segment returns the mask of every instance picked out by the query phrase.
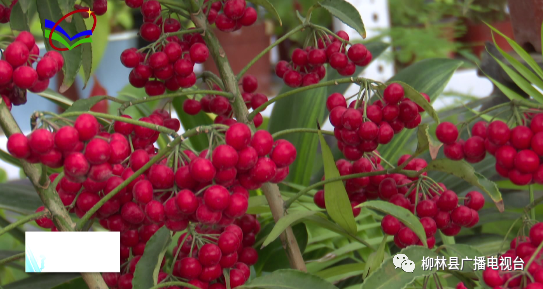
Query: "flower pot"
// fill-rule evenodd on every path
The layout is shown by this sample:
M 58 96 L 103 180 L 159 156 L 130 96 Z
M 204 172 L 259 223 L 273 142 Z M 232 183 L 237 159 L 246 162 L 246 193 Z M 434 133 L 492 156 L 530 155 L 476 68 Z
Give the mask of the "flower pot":
M 543 0 L 509 0 L 509 5 L 510 15 L 516 42 L 529 52 L 542 52 L 541 35 L 541 24 L 543 21 Z
M 465 18 L 464 22 L 466 26 L 466 34 L 461 37 L 458 41 L 462 42 L 471 47 L 473 53 L 479 57 L 485 49 L 485 42 L 489 41 L 493 42 L 491 30 L 485 23 L 474 22 Z M 508 37 L 513 38 L 513 29 L 509 18 L 503 21 L 491 23 L 489 24 Z M 507 52 L 512 50 L 512 48 L 504 38 L 495 33 L 494 34 L 496 42 L 500 48 Z
M 244 27 L 236 32 L 228 33 L 222 32 L 215 29 L 213 30 L 222 46 L 233 70 L 237 74 L 256 56 L 263 50 L 270 45 L 270 37 L 266 32 L 266 27 L 265 23 L 257 23 L 248 27 Z M 257 92 L 264 93 L 270 93 L 271 71 L 271 65 L 269 53 L 268 53 L 251 66 L 247 73 L 257 77 L 259 82 Z M 218 70 L 211 56 L 204 64 L 204 68 L 218 75 Z

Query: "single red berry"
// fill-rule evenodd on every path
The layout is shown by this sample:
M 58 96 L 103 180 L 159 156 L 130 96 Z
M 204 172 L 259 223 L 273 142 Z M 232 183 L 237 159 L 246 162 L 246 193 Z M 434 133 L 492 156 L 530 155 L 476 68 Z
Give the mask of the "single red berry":
M 222 211 L 228 207 L 229 193 L 223 186 L 217 185 L 213 185 L 207 189 L 204 193 L 204 202 L 211 210 L 218 211 Z
M 8 152 L 12 154 L 14 157 L 22 159 L 29 157 L 31 154 L 31 147 L 30 147 L 28 138 L 21 133 L 16 133 L 11 135 L 8 139 L 7 144 L 7 148 Z
M 303 79 L 302 75 L 298 72 L 294 70 L 287 70 L 283 75 L 283 79 L 286 85 L 287 85 L 294 88 L 297 87 L 299 87 L 302 83 Z
M 447 212 L 451 211 L 457 207 L 458 205 L 458 197 L 455 192 L 454 192 L 450 190 L 445 190 L 447 191 L 442 192 L 437 202 L 437 207 L 438 205 L 439 210 Z
M 404 96 L 404 90 L 402 86 L 400 84 L 396 83 L 391 83 L 393 84 L 388 85 L 383 92 L 383 97 L 386 103 L 391 104 L 397 104 Z
M 512 146 L 519 150 L 526 149 L 530 148 L 531 142 L 533 135 L 531 129 L 525 126 L 517 126 L 511 130 L 511 134 L 510 138 Z
M 457 140 L 458 136 L 458 130 L 455 125 L 449 122 L 441 122 L 437 127 L 436 132 L 436 136 L 438 140 L 445 144 L 452 144 Z
M 31 133 L 28 138 L 28 143 L 31 149 L 36 152 L 42 154 L 47 152 L 54 148 L 54 138 L 53 134 L 49 131 L 45 129 L 37 129 Z
M 219 145 L 213 150 L 212 157 L 212 162 L 216 169 L 221 169 L 234 167 L 238 161 L 238 154 L 235 149 L 231 146 L 227 145 Z
M 480 137 L 476 136 L 474 136 L 467 139 L 463 145 L 463 151 L 466 158 L 477 158 L 485 154 L 486 152 L 484 141 L 485 140 Z
M 197 158 L 190 162 L 190 173 L 193 178 L 197 181 L 205 183 L 211 181 L 215 177 L 216 171 L 212 163 L 207 159 L 201 158 Z
M 401 228 L 401 224 L 398 219 L 391 215 L 386 215 L 381 221 L 381 229 L 382 227 L 384 233 L 388 235 L 396 235 Z
M 187 257 L 180 260 L 175 263 L 173 271 L 174 275 L 178 276 L 182 278 L 190 279 L 194 279 L 196 278 L 201 274 L 202 270 L 202 266 L 200 262 L 195 258 L 189 257 Z
M 160 16 L 161 12 L 161 6 L 159 2 L 154 0 L 150 0 L 145 2 L 141 5 L 141 12 L 144 17 L 148 19 L 155 19 Z
M 245 263 L 246 265 L 250 266 L 255 265 L 258 259 L 258 254 L 256 250 L 254 248 L 250 247 L 244 247 L 238 257 L 239 262 Z
M 168 189 L 173 187 L 174 183 L 174 174 L 173 169 L 165 165 L 159 164 L 155 164 L 149 169 L 148 178 L 151 183 L 155 189 Z
M 270 155 L 270 157 L 275 163 L 278 168 L 286 167 L 293 163 L 295 159 L 297 154 L 296 149 L 293 144 L 285 140 L 279 140 L 274 143 L 274 147 Z
M 16 68 L 13 72 L 13 83 L 17 86 L 22 89 L 29 89 L 33 87 L 37 81 L 38 79 L 38 75 L 36 71 L 32 67 L 28 66 L 21 66 Z
M 195 62 L 196 63 L 202 63 L 206 61 L 209 56 L 209 51 L 206 45 L 202 43 L 196 43 L 191 46 L 190 50 L 190 54 L 191 60 Z
M 539 157 L 536 153 L 531 150 L 522 150 L 517 153 L 514 160 L 514 164 L 516 169 L 523 173 L 532 173 L 536 171 L 539 167 L 540 162 Z
M 509 141 L 511 132 L 507 124 L 502 121 L 498 120 L 499 121 L 494 121 L 489 124 L 487 128 L 487 136 L 489 140 L 495 144 L 499 145 L 503 145 Z
M 248 126 L 242 123 L 236 123 L 229 128 L 226 132 L 225 136 L 225 140 L 227 144 L 233 147 L 237 150 L 241 150 L 245 148 L 249 143 L 251 139 L 251 132 Z
M 437 213 L 438 209 L 436 203 L 432 200 L 422 200 L 417 204 L 416 208 L 417 216 L 421 218 L 426 217 L 434 217 Z
M 78 131 L 79 135 L 79 141 L 87 141 L 91 139 L 98 134 L 99 128 L 99 124 L 95 117 L 89 114 L 82 114 L 75 120 L 74 128 Z
M 236 20 L 242 18 L 244 14 L 246 6 L 246 1 L 244 0 L 231 0 L 225 2 L 223 9 L 224 14 L 229 18 L 233 20 Z
M 505 281 L 498 270 L 494 270 L 490 267 L 487 267 L 483 272 L 483 279 L 486 284 L 491 287 L 497 287 L 503 285 Z
M 249 26 L 253 25 L 256 21 L 258 16 L 256 10 L 252 7 L 246 7 L 246 8 L 242 17 L 238 20 L 238 24 L 240 24 L 244 26 Z
M 243 91 L 247 93 L 251 93 L 255 92 L 258 87 L 258 83 L 257 78 L 251 75 L 245 75 L 242 79 L 242 85 Z
M 5 59 L 9 64 L 15 68 L 25 64 L 28 61 L 30 52 L 28 48 L 24 42 L 15 41 L 8 45 L 4 52 Z
M 308 54 L 305 50 L 298 48 L 297 48 L 293 51 L 292 58 L 292 62 L 297 65 L 301 67 L 303 67 L 307 65 L 308 61 Z
M 469 224 L 472 220 L 472 213 L 471 209 L 465 206 L 460 206 L 456 208 L 451 212 L 451 221 L 459 226 L 465 226 Z
M 466 193 L 466 198 L 464 201 L 464 205 L 476 211 L 478 211 L 484 206 L 485 200 L 482 194 L 476 191 L 472 191 L 467 194 Z
M 412 230 L 407 227 L 404 227 L 399 230 L 397 234 L 398 238 L 399 241 L 406 246 L 416 245 L 419 240 L 417 236 Z
M 421 224 L 422 224 L 426 234 L 426 237 L 429 238 L 433 236 L 437 231 L 437 226 L 435 220 L 429 217 L 425 217 L 420 219 Z
M 342 69 L 346 67 L 348 63 L 348 59 L 346 55 L 342 53 L 338 52 L 336 52 L 331 55 L 330 54 L 329 60 L 330 66 L 335 69 L 338 70 Z

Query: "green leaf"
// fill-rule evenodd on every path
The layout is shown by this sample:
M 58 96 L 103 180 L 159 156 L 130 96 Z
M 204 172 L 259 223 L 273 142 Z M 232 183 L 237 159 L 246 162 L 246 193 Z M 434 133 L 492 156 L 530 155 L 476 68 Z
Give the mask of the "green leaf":
M 543 89 L 543 80 L 539 77 L 537 76 L 529 69 L 523 64 L 508 53 L 502 50 L 497 44 L 494 38 L 494 42 L 496 47 L 502 56 L 523 76 L 530 82 L 532 83 L 541 89 Z M 540 96 L 538 100 L 540 103 L 542 102 Z M 541 94 L 538 91 L 539 95 Z
M 473 167 L 465 161 L 455 161 L 447 159 L 438 159 L 430 162 L 424 171 L 438 171 L 453 175 L 464 180 L 473 185 L 479 188 L 489 195 L 496 205 L 496 206 L 500 212 L 504 212 L 504 203 L 500 192 L 496 184 L 488 179 L 484 176 L 474 171 Z
M 61 94 L 52 90 L 48 88 L 44 92 L 38 93 L 37 94 L 42 97 L 47 99 L 50 100 L 58 105 L 63 108 L 66 109 L 71 106 L 74 102 L 73 100 L 69 99 Z
M 294 128 L 315 128 L 315 120 L 323 124 L 327 117 L 326 108 L 327 90 L 326 86 L 299 93 L 277 101 L 274 106 L 272 111 L 268 130 L 272 134 L 282 130 Z M 290 166 L 290 170 L 297 173 L 290 174 L 285 181 L 292 182 L 305 186 L 309 185 L 312 174 L 318 147 L 319 140 L 317 134 L 302 133 L 300 134 L 289 134 L 282 137 L 290 142 L 296 147 L 298 154 L 294 163 Z M 280 93 L 284 93 L 293 89 L 285 85 Z
M 363 277 L 365 279 L 379 268 L 385 256 L 385 250 L 387 242 L 387 238 L 388 237 L 384 236 L 380 245 L 377 251 L 373 252 L 370 254 L 368 259 L 364 270 Z
M 329 282 L 334 282 L 346 279 L 355 276 L 360 275 L 364 272 L 365 263 L 354 263 L 352 264 L 347 264 L 343 265 L 333 266 L 327 269 L 315 273 L 315 275 L 327 280 Z
M 2 192 L 0 195 L 0 208 L 4 208 L 10 210 L 24 214 L 34 213 L 37 208 L 43 205 L 35 190 L 32 186 L 16 184 L 12 183 L 5 183 L 0 185 L 0 192 Z
M 20 160 L 14 157 L 10 154 L 0 149 L 0 159 L 15 166 L 22 167 Z
M 66 282 L 60 285 L 54 287 L 51 289 L 87 289 L 89 288 L 86 283 L 83 279 L 84 278 L 80 277 Z
M 282 244 L 281 240 L 277 239 L 264 248 L 257 251 L 259 258 L 257 263 L 254 267 L 257 274 L 260 275 L 261 272 L 273 272 L 277 270 L 290 268 L 290 264 L 289 259 Z M 308 242 L 308 232 L 305 223 L 300 223 L 293 226 L 291 226 L 301 252 L 304 253 Z M 269 232 L 274 225 L 270 223 L 268 228 L 266 228 L 266 232 Z
M 327 211 L 330 216 L 336 223 L 347 231 L 354 234 L 357 232 L 356 224 L 348 195 L 342 181 L 335 181 L 324 184 L 324 190 L 325 202 Z M 340 177 L 340 175 L 335 163 L 332 153 L 321 132 L 319 127 L 318 133 L 320 141 L 325 173 L 325 180 Z
M 373 246 L 366 241 L 362 239 L 355 234 L 353 234 L 345 230 L 345 229 L 334 223 L 325 218 L 320 214 L 315 214 L 317 215 L 313 215 L 305 217 L 304 220 L 315 224 L 321 227 L 339 234 L 352 239 L 364 245 L 364 246 L 372 248 Z
M 3 286 L 4 289 L 30 289 L 28 288 L 37 289 L 49 289 L 62 284 L 81 277 L 80 273 L 34 273 L 29 277 Z
M 453 244 L 449 245 L 445 245 L 445 249 L 450 256 L 458 257 L 459 263 L 461 262 L 464 264 L 463 269 L 459 271 L 464 273 L 473 272 L 477 276 L 479 280 L 483 280 L 482 270 L 477 270 L 474 266 L 474 262 L 470 261 L 462 262 L 462 259 L 472 259 L 475 257 L 484 257 L 485 255 L 475 247 L 463 244 Z M 486 263 L 486 257 L 485 260 Z
M 165 226 L 161 228 L 150 238 L 145 247 L 144 253 L 137 265 L 134 274 L 133 285 L 134 283 L 134 289 L 147 289 L 152 287 L 158 283 L 158 275 L 161 263 L 172 238 L 168 229 Z
M 430 141 L 431 143 L 430 137 L 428 133 L 429 126 L 426 124 L 422 124 L 418 126 L 417 131 L 417 138 L 418 142 L 417 145 L 416 154 L 420 154 L 429 149 L 430 147 Z
M 74 102 L 64 113 L 75 112 L 86 111 L 90 111 L 90 110 L 94 105 L 100 101 L 105 99 L 105 96 L 95 96 L 97 97 L 93 97 L 85 99 L 80 99 Z
M 518 55 L 536 72 L 539 77 L 543 79 L 543 70 L 535 60 L 518 44 L 513 40 L 508 37 L 495 28 L 487 24 L 492 30 L 504 38 Z
M 489 52 L 489 53 L 494 59 L 514 82 L 517 85 L 525 92 L 529 95 L 533 97 L 537 101 L 540 103 L 543 103 L 543 95 L 536 89 L 523 77 L 516 72 L 515 71 Z M 523 65 L 519 63 L 519 65 Z
M 278 270 L 272 273 L 256 278 L 241 286 L 237 289 L 257 288 L 262 289 L 313 289 L 317 288 L 322 289 L 337 289 L 337 287 L 314 275 L 308 273 L 290 269 Z
M 182 96 L 173 98 L 172 104 L 180 120 L 185 131 L 201 125 L 208 125 L 213 123 L 213 121 L 206 113 L 202 111 L 195 115 L 189 115 L 184 112 L 182 107 L 184 101 L 189 98 L 186 96 Z M 209 142 L 207 134 L 200 134 L 189 139 L 192 145 L 196 150 L 200 151 L 208 148 Z
M 83 84 L 83 89 L 85 88 L 92 73 L 93 63 L 92 43 L 85 43 L 81 44 L 82 70 L 84 74 L 83 80 L 84 86 Z M 77 31 L 83 31 L 88 30 L 84 20 L 79 13 L 74 15 L 72 20 L 75 24 Z
M 391 215 L 395 217 L 414 232 L 419 238 L 425 246 L 427 246 L 426 239 L 426 235 L 423 227 L 419 219 L 408 210 L 406 209 L 384 201 L 376 200 L 368 201 L 360 204 L 358 207 L 364 208 L 368 208 L 380 211 Z
M 82 47 L 80 46 L 70 50 L 60 52 L 63 56 L 64 60 L 63 72 L 64 76 L 63 82 L 59 90 L 61 93 L 66 91 L 74 82 L 82 62 Z M 37 7 L 43 32 L 45 29 L 45 18 L 54 21 L 62 18 L 63 16 L 57 1 L 42 1 Z M 77 34 L 77 30 L 73 21 L 70 23 L 64 21 L 60 25 L 69 35 L 73 35 Z M 50 51 L 53 49 L 50 45 L 48 41 L 44 41 L 47 50 Z M 54 46 L 62 47 L 61 43 L 56 42 Z
M 362 37 L 362 38 L 366 38 L 366 31 L 361 17 L 357 9 L 353 5 L 346 1 L 342 0 L 324 0 L 320 2 L 319 1 L 319 5 L 329 11 L 332 15 L 336 17 L 344 23 L 358 32 Z
M 4 183 L 7 182 L 8 178 L 7 172 L 4 170 L 6 169 L 0 168 L 0 183 Z
M 22 244 L 26 243 L 25 242 L 25 232 L 21 230 L 21 227 L 17 227 L 19 228 L 14 228 L 6 233 L 9 234 L 14 238 L 14 239 L 19 241 Z M 10 225 L 11 223 L 10 221 L 1 216 L 0 217 L 0 227 L 5 227 Z
M 485 73 L 486 77 L 496 86 L 511 100 L 525 100 L 524 97 L 523 97 L 517 93 L 501 83 L 496 80 Z
M 35 2 L 35 0 L 19 0 L 18 3 L 20 4 L 23 13 L 27 13 L 27 12 L 31 6 L 32 5 L 36 5 Z
M 388 258 L 377 271 L 364 280 L 360 289 L 400 289 L 404 288 L 416 278 L 430 275 L 436 272 L 436 268 L 434 267 L 430 270 L 423 270 L 422 265 L 422 261 L 423 257 L 433 258 L 435 259 L 438 255 L 433 251 L 421 246 L 411 246 L 400 251 L 399 253 L 407 255 L 408 259 L 415 263 L 415 270 L 411 273 L 406 272 L 400 268 L 395 269 L 395 265 L 393 263 L 393 258 Z
M 282 22 L 279 14 L 273 5 L 267 0 L 246 0 L 256 5 L 259 5 L 263 7 L 275 18 L 279 21 L 279 25 L 282 26 Z
M 298 212 L 294 212 L 286 215 L 279 219 L 275 225 L 272 230 L 263 243 L 262 248 L 268 245 L 280 236 L 280 235 L 284 230 L 295 222 L 308 216 L 318 213 L 314 211 L 300 211 Z
M 22 7 L 23 3 L 19 2 L 18 3 L 14 5 L 11 11 L 10 21 L 10 25 L 12 29 L 13 30 L 24 31 L 28 31 L 30 30 L 29 21 L 30 23 L 29 15 L 24 11 Z M 23 2 L 29 2 L 28 0 L 26 1 Z M 23 4 L 27 5 L 28 3 Z M 25 8 L 28 9 L 28 6 Z
M 57 0 L 58 4 L 64 16 L 65 15 L 73 11 L 74 9 L 74 5 L 76 1 L 77 0 Z M 83 31 L 82 29 L 81 31 Z
M 420 93 L 408 84 L 401 81 L 395 81 L 393 82 L 401 84 L 404 89 L 406 99 L 407 98 L 408 98 L 420 106 L 439 124 L 439 118 L 436 112 L 430 103 L 423 97 L 421 93 Z

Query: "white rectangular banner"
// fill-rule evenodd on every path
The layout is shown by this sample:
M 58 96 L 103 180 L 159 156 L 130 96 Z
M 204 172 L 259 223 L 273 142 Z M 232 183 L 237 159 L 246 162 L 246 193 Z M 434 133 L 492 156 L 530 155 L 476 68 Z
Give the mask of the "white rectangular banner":
M 25 232 L 25 272 L 73 272 L 77 273 L 84 272 L 120 272 L 120 232 Z

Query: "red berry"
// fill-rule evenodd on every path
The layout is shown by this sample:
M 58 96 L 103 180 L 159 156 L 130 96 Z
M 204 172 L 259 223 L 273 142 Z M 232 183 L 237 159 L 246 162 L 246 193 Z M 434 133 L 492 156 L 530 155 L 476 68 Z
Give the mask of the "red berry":
M 191 46 L 190 50 L 190 54 L 191 60 L 195 62 L 196 63 L 202 63 L 206 61 L 209 56 L 209 51 L 206 45 L 202 43 L 196 43 Z
M 465 226 L 469 224 L 472 220 L 472 213 L 471 209 L 465 206 L 460 206 L 456 208 L 451 212 L 451 221 L 459 226 Z
M 223 186 L 217 185 L 213 185 L 207 189 L 204 193 L 204 202 L 211 210 L 218 211 L 222 211 L 228 207 L 229 193 Z
M 381 229 L 382 227 L 384 233 L 388 235 L 396 235 L 401 228 L 401 224 L 398 219 L 391 215 L 386 215 L 381 221 Z
M 504 281 L 498 270 L 494 270 L 490 267 L 487 267 L 483 272 L 483 279 L 486 284 L 491 287 L 496 287 L 500 286 L 504 284 Z
M 241 19 L 238 20 L 238 23 L 244 26 L 249 26 L 253 25 L 256 21 L 258 16 L 256 10 L 252 7 L 246 7 L 246 8 L 243 15 Z
M 485 140 L 480 137 L 476 136 L 473 136 L 468 139 L 463 145 L 463 151 L 466 158 L 477 158 L 485 154 L 486 152 L 484 141 Z
M 406 246 L 416 245 L 419 240 L 417 236 L 412 230 L 407 227 L 404 227 L 399 230 L 397 234 L 398 238 L 399 241 Z
M 383 93 L 383 97 L 386 103 L 391 104 L 397 104 L 404 96 L 404 90 L 402 86 L 400 84 L 396 83 L 392 83 L 386 87 Z
M 484 206 L 485 200 L 482 194 L 476 191 L 472 191 L 467 194 L 466 193 L 466 198 L 464 201 L 464 205 L 476 211 L 478 211 Z
M 59 69 L 57 61 L 54 58 L 50 57 L 43 57 L 38 63 L 36 67 L 36 71 L 40 79 L 48 79 L 52 77 L 57 73 Z
M 150 169 L 148 174 L 148 178 L 151 183 L 155 189 L 168 189 L 173 187 L 174 183 L 174 174 L 173 169 L 165 165 L 159 164 L 154 164 Z
M 539 156 L 531 150 L 522 150 L 517 153 L 514 160 L 514 164 L 516 169 L 523 173 L 532 173 L 536 171 L 539 167 L 540 162 L 539 160 Z
M 22 159 L 29 157 L 31 153 L 29 142 L 28 138 L 21 133 L 16 133 L 11 135 L 8 139 L 7 145 L 7 149 L 14 157 Z
M 278 168 L 286 167 L 293 163 L 296 157 L 297 152 L 295 147 L 289 142 L 284 140 L 280 140 L 275 142 L 274 147 L 270 155 L 271 158 L 275 163 Z
M 99 124 L 95 117 L 89 114 L 82 114 L 75 120 L 74 128 L 78 131 L 79 135 L 79 141 L 87 141 L 91 139 L 98 134 L 99 128 Z
M 141 7 L 141 12 L 144 17 L 148 19 L 155 19 L 160 16 L 161 12 L 161 7 L 159 2 L 154 0 L 151 0 L 144 2 Z
M 441 122 L 437 127 L 436 132 L 436 136 L 438 140 L 445 144 L 452 144 L 457 140 L 458 136 L 458 130 L 455 125 L 449 122 Z
M 437 206 L 435 202 L 431 200 L 423 200 L 419 202 L 418 203 L 416 207 L 417 216 L 421 218 L 426 217 L 434 217 L 437 213 Z
M 443 191 L 437 202 L 437 207 L 438 205 L 439 210 L 447 212 L 451 211 L 457 207 L 458 205 L 458 197 L 455 192 L 454 192 L 450 190 Z
M 258 259 L 258 255 L 257 251 L 254 248 L 250 247 L 244 247 L 238 257 L 239 262 L 245 263 L 246 265 L 250 266 L 255 265 Z
M 38 79 L 38 75 L 36 71 L 32 67 L 28 66 L 21 66 L 16 68 L 13 72 L 13 83 L 17 86 L 22 89 L 29 89 L 33 87 L 37 81 Z
M 176 262 L 173 269 L 174 275 L 178 276 L 182 278 L 191 279 L 197 278 L 200 275 L 202 271 L 202 266 L 198 260 L 196 258 L 186 257 Z
M 283 79 L 286 85 L 287 85 L 294 88 L 299 87 L 302 83 L 303 79 L 301 74 L 298 72 L 294 70 L 289 70 L 285 72 L 283 76 Z
M 242 79 L 242 85 L 243 91 L 247 93 L 251 93 L 255 92 L 258 87 L 258 83 L 257 78 L 251 75 L 245 75 Z
M 153 23 L 145 22 L 140 28 L 140 34 L 143 39 L 149 42 L 153 42 L 158 40 L 159 39 L 161 34 L 161 30 L 159 26 Z M 149 2 L 144 2 L 146 3 L 150 2 L 148 1 Z
M 227 144 L 233 147 L 237 150 L 241 150 L 245 148 L 249 143 L 251 139 L 251 132 L 248 126 L 242 123 L 236 123 L 229 128 L 226 132 L 225 136 L 225 140 Z
M 190 162 L 190 173 L 193 178 L 197 181 L 205 183 L 211 181 L 215 177 L 216 171 L 212 163 L 207 159 L 197 158 Z
M 29 51 L 28 47 L 22 42 L 16 41 L 8 45 L 4 52 L 4 56 L 6 61 L 14 67 L 18 67 L 24 64 L 28 61 L 30 52 Z
M 238 161 L 238 154 L 235 149 L 231 146 L 227 145 L 219 145 L 213 150 L 212 157 L 212 162 L 216 169 L 221 169 L 234 167 Z
M 336 53 L 331 54 L 329 58 L 329 62 L 331 67 L 337 70 L 338 70 L 342 69 L 346 67 L 348 63 L 348 59 L 346 55 L 342 53 L 338 52 L 334 52 Z
M 292 58 L 292 62 L 297 65 L 301 67 L 306 66 L 308 62 L 308 54 L 305 50 L 298 48 L 297 48 L 293 51 Z
M 487 136 L 489 140 L 495 144 L 500 145 L 502 145 L 508 142 L 510 138 L 510 130 L 506 123 L 502 122 L 504 121 L 494 121 L 489 124 L 487 128 Z
M 511 134 L 510 138 L 512 146 L 519 150 L 527 149 L 530 148 L 531 143 L 533 135 L 531 129 L 525 126 L 518 126 L 511 130 Z

